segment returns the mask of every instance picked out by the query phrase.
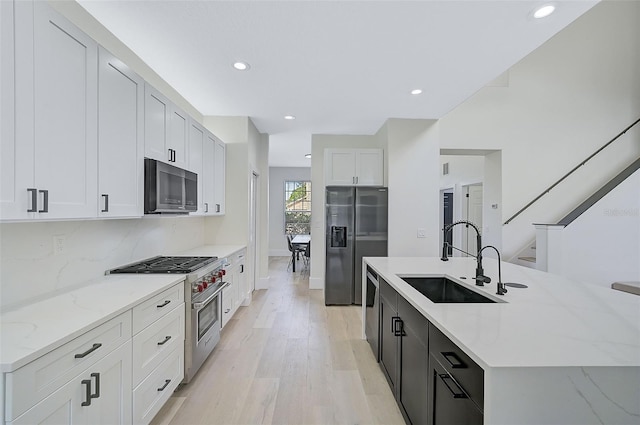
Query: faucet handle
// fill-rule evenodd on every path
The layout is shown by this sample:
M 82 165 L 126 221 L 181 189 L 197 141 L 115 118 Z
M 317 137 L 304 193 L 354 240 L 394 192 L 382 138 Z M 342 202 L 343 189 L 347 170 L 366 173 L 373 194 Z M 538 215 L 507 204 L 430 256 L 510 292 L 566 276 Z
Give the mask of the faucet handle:
M 484 286 L 485 283 L 489 283 L 491 282 L 491 278 L 487 276 L 481 275 L 474 277 L 477 286 Z

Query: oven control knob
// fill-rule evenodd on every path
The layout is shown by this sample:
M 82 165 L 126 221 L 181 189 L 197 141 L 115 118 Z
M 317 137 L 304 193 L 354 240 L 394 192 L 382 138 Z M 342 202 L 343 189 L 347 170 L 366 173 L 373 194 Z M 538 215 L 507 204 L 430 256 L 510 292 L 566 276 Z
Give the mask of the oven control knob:
M 204 289 L 202 284 L 198 284 L 197 286 L 198 292 L 202 292 L 203 290 Z
M 203 280 L 202 285 L 205 290 L 208 286 L 208 282 L 205 280 Z

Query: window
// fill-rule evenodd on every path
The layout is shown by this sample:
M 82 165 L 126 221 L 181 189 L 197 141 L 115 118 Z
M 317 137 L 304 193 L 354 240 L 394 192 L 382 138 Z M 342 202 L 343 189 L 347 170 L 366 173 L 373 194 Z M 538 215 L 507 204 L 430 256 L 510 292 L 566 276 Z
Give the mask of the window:
M 310 234 L 311 204 L 311 181 L 285 181 L 285 234 L 289 235 L 306 234 Z

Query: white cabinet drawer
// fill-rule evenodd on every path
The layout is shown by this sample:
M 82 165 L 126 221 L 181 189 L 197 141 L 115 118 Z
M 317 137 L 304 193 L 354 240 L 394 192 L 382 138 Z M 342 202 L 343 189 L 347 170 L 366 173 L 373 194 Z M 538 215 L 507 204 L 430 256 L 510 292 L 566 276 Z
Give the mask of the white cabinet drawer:
M 184 377 L 184 351 L 181 345 L 175 351 L 171 352 L 163 362 L 145 379 L 133 390 L 133 424 L 148 424 L 162 407 Z
M 184 303 L 179 305 L 166 315 L 133 337 L 133 387 L 137 385 L 158 366 L 166 356 L 177 347 L 182 350 L 184 346 L 185 318 L 185 309 Z
M 184 281 L 155 296 L 133 308 L 133 334 L 135 335 L 145 328 L 150 325 L 161 317 L 173 310 L 177 305 L 184 302 Z
M 127 341 L 131 339 L 131 313 L 128 311 L 80 336 L 11 373 L 6 374 L 6 394 L 11 396 L 7 397 L 5 415 L 7 421 L 11 421 L 61 387 L 76 376 L 99 361 L 112 351 Z

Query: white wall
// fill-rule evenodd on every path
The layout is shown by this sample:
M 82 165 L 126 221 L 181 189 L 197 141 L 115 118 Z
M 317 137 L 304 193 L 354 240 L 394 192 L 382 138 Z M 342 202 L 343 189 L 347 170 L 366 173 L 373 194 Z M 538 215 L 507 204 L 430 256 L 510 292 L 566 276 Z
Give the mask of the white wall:
M 389 119 L 385 125 L 387 140 L 389 203 L 388 256 L 437 256 L 439 241 L 439 206 L 440 168 L 439 164 L 438 123 L 434 120 Z M 426 229 L 426 238 L 417 238 L 418 229 Z
M 611 283 L 618 281 L 640 281 L 640 170 L 638 170 L 565 228 L 561 235 L 562 250 L 561 256 L 562 270 L 548 270 L 579 281 L 610 287 Z
M 440 155 L 440 189 L 455 188 L 456 185 L 462 186 L 484 182 L 484 155 Z M 442 174 L 442 167 L 444 163 L 449 163 L 449 174 L 445 175 Z
M 204 241 L 204 217 L 146 217 L 141 219 L 6 223 L 0 224 L 0 305 L 3 309 L 41 298 L 85 284 L 89 281 L 103 276 L 106 270 L 157 255 L 170 255 L 202 245 Z M 64 236 L 64 251 L 56 255 L 53 250 L 53 236 Z
M 269 244 L 268 248 L 270 256 L 286 256 L 290 255 L 287 244 L 285 235 L 284 198 L 284 187 L 285 181 L 311 181 L 311 167 L 269 167 Z M 312 205 L 315 199 L 312 196 Z
M 507 87 L 485 87 L 440 120 L 441 147 L 448 149 L 493 149 L 502 151 L 502 187 L 501 220 L 505 220 L 637 118 L 640 109 L 640 42 L 640 2 L 601 2 L 509 70 L 509 82 Z M 502 227 L 502 239 L 505 258 L 513 255 L 535 236 L 532 222 L 551 222 L 560 218 L 640 155 L 640 131 L 635 130 L 616 142 L 572 178 L 543 198 L 538 204 L 512 223 Z
M 260 134 L 249 117 L 233 117 L 207 116 L 203 119 L 205 127 L 226 142 L 226 175 L 225 216 L 206 218 L 206 242 L 211 243 L 249 245 L 249 182 L 253 171 L 259 175 L 258 184 L 257 226 L 256 253 L 248 249 L 247 258 L 248 267 L 253 267 L 255 255 L 257 258 L 256 289 L 268 287 L 268 215 L 268 188 L 269 182 L 268 163 L 269 135 Z M 251 277 L 254 269 L 249 268 L 248 272 Z

